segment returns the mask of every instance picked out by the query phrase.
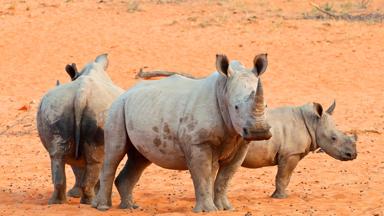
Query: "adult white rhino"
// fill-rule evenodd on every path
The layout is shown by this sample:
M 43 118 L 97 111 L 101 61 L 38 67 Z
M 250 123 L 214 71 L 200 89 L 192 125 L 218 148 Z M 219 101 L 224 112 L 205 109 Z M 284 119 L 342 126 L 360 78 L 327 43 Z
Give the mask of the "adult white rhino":
M 270 126 L 265 122 L 263 90 L 259 76 L 267 69 L 267 54 L 259 54 L 254 59 L 254 67 L 251 71 L 247 69 L 237 61 L 229 62 L 225 55 L 216 55 L 216 65 L 217 71 L 207 78 L 196 80 L 177 75 L 155 81 L 143 81 L 122 95 L 111 105 L 105 125 L 105 156 L 100 181 L 100 189 L 92 205 L 100 210 L 108 210 L 111 205 L 111 195 L 112 185 L 117 166 L 124 156 L 128 153 L 128 160 L 115 182 L 121 197 L 120 208 L 137 208 L 132 199 L 132 191 L 143 171 L 147 166 L 153 163 L 165 168 L 179 170 L 189 169 L 192 177 L 195 190 L 196 203 L 194 212 L 232 209 L 226 195 L 227 186 L 235 171 L 242 163 L 248 148 L 248 141 L 255 140 L 266 140 L 271 137 Z
M 44 146 L 49 153 L 51 160 L 52 179 L 54 186 L 54 191 L 49 201 L 50 204 L 58 204 L 66 202 L 66 188 L 65 165 L 66 163 L 72 166 L 76 176 L 76 184 L 74 189 L 81 189 L 81 203 L 89 204 L 94 196 L 94 187 L 98 180 L 100 169 L 104 154 L 104 133 L 103 129 L 104 119 L 104 113 L 118 96 L 124 92 L 124 90 L 116 86 L 105 71 L 108 65 L 107 55 L 104 54 L 99 56 L 93 61 L 85 66 L 83 70 L 79 73 L 74 64 L 67 65 L 66 70 L 71 77 L 73 81 L 67 84 L 59 85 L 45 94 L 41 101 L 37 114 L 37 127 L 40 138 Z

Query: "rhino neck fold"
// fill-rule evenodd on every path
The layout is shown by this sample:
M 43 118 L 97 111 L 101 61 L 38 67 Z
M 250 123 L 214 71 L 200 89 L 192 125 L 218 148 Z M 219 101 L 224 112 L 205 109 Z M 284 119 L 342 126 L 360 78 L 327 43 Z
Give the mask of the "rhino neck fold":
M 227 93 L 227 88 L 226 86 L 227 80 L 224 76 L 219 76 L 216 82 L 216 97 L 220 114 L 225 125 L 225 127 L 228 133 L 227 135 L 236 135 L 236 132 L 233 125 L 231 120 L 230 115 L 228 108 Z
M 315 131 L 316 129 L 310 127 L 309 123 L 306 117 L 305 116 L 305 115 L 302 108 L 300 108 L 300 112 L 303 119 L 304 124 L 306 128 L 311 139 L 310 150 L 311 151 L 313 152 L 314 151 L 320 147 L 317 144 L 316 140 Z

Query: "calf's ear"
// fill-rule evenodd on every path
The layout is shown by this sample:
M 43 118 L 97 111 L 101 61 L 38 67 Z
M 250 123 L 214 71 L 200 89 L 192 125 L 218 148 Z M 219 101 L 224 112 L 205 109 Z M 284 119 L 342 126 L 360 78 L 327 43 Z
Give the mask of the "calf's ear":
M 261 75 L 265 72 L 268 65 L 267 53 L 263 53 L 265 54 L 260 54 L 255 56 L 253 61 L 254 67 L 252 71 L 256 76 L 260 76 Z
M 314 102 L 313 105 L 315 114 L 319 117 L 321 117 L 323 113 L 323 109 L 321 104 Z
M 229 61 L 226 55 L 221 54 L 217 54 L 216 57 L 216 68 L 218 72 L 227 77 L 230 77 L 232 74 L 231 70 L 229 70 Z
M 70 64 L 72 65 L 68 64 L 66 65 L 65 69 L 68 74 L 71 78 L 72 81 L 76 79 L 79 75 L 77 68 L 75 63 Z
M 330 107 L 326 110 L 327 113 L 331 115 L 333 114 L 336 104 L 336 101 L 334 100 Z
M 102 54 L 96 57 L 95 62 L 99 63 L 103 65 L 104 70 L 107 70 L 109 62 L 108 58 L 108 54 L 104 53 L 106 54 Z

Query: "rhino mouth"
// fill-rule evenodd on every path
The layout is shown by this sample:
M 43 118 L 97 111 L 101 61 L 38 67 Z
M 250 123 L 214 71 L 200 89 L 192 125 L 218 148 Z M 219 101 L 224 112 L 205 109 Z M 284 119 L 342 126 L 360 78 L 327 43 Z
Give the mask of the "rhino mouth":
M 271 132 L 269 130 L 263 131 L 253 131 L 249 132 L 245 129 L 244 128 L 243 137 L 246 141 L 254 141 L 269 140 L 272 136 Z
M 357 153 L 346 152 L 342 152 L 337 159 L 339 159 L 341 161 L 349 161 L 353 160 L 357 158 Z

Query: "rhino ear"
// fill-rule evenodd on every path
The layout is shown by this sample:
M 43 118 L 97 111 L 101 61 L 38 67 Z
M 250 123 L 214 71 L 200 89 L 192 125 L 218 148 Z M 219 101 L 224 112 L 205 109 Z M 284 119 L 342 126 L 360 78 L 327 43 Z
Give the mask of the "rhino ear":
M 333 114 L 336 104 L 336 101 L 334 100 L 330 107 L 326 110 L 327 113 L 331 115 Z
M 232 73 L 229 69 L 229 62 L 227 56 L 222 54 L 217 54 L 216 57 L 216 67 L 217 71 L 226 76 L 226 77 L 230 77 L 232 74 Z
M 314 102 L 313 105 L 315 114 L 319 117 L 321 117 L 323 113 L 323 108 L 321 104 Z
M 106 54 L 102 54 L 96 57 L 95 62 L 102 64 L 105 71 L 107 69 L 109 61 L 108 58 L 108 54 L 104 53 Z
M 265 54 L 260 54 L 255 56 L 253 61 L 254 67 L 252 71 L 257 76 L 258 76 L 262 75 L 265 71 L 267 67 L 268 64 L 267 53 L 263 53 Z
M 72 65 L 67 64 L 65 68 L 66 71 L 71 78 L 72 81 L 76 79 L 79 75 L 77 68 L 75 63 L 70 64 Z

